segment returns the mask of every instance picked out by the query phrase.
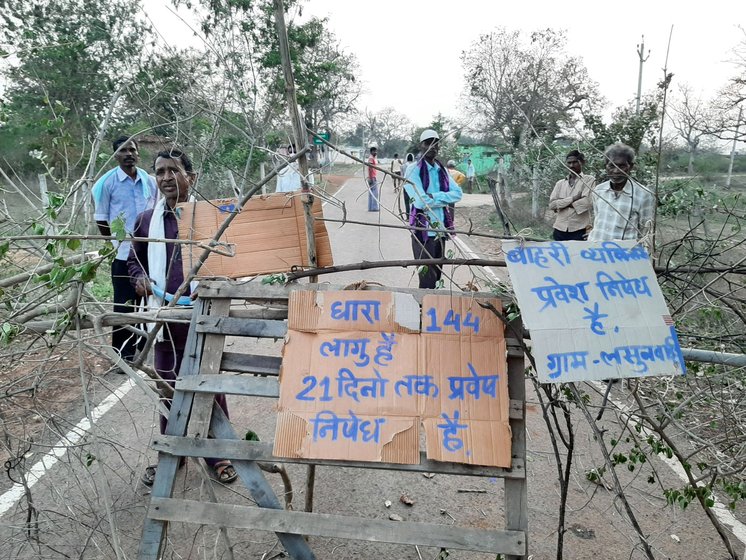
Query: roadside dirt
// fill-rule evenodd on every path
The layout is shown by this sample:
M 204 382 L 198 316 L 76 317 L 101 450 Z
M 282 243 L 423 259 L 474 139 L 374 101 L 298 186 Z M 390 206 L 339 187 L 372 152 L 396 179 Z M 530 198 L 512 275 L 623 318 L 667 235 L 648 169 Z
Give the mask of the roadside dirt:
M 9 471 L 29 453 L 39 451 L 38 445 L 44 446 L 55 441 L 79 420 L 83 403 L 81 379 L 81 365 L 76 348 L 65 342 L 52 350 L 31 335 L 23 335 L 12 342 L 12 346 L 6 347 L 0 365 L 0 427 L 2 438 L 0 446 L 0 459 Z M 86 390 L 90 395 L 100 383 L 96 379 L 106 373 L 109 368 L 108 361 L 84 351 L 82 355 L 82 371 Z

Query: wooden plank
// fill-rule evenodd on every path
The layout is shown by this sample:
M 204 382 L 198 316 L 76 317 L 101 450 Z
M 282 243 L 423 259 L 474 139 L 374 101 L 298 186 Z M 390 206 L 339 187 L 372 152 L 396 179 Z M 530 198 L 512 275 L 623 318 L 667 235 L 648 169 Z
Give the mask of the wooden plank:
M 257 442 L 240 439 L 197 439 L 182 437 L 159 435 L 153 438 L 151 446 L 154 450 L 179 456 L 194 457 L 222 457 L 235 460 L 314 465 L 337 467 L 363 468 L 377 470 L 392 470 L 404 472 L 447 474 L 470 476 L 521 479 L 525 478 L 525 461 L 514 457 L 512 469 L 435 461 L 427 459 L 425 452 L 420 452 L 420 464 L 397 464 L 373 462 L 288 458 L 276 457 L 272 455 L 273 447 L 272 442 Z
M 294 283 L 286 285 L 278 285 L 262 284 L 258 281 L 238 284 L 233 282 L 210 280 L 200 282 L 200 296 L 210 298 L 254 299 L 281 302 L 288 300 L 290 292 L 296 290 L 334 291 L 343 290 L 344 286 L 325 284 L 308 284 Z M 433 291 L 429 290 L 410 288 L 367 285 L 366 289 L 376 291 L 392 291 L 410 294 L 420 303 L 425 295 L 433 295 Z M 437 294 L 446 294 L 456 297 L 483 298 L 491 298 L 500 297 L 490 292 L 472 292 L 438 291 Z M 502 298 L 505 304 L 510 303 L 510 300 Z
M 264 475 L 255 461 L 234 460 L 233 465 L 257 506 L 264 508 L 279 510 L 283 509 L 282 505 Z M 283 532 L 276 534 L 286 550 L 294 560 L 315 560 L 315 557 L 304 537 L 300 535 Z M 192 441 L 209 441 L 232 440 L 238 439 L 236 432 L 220 407 L 214 406 L 210 431 L 216 440 L 192 439 Z
M 239 461 L 234 466 L 257 504 L 264 508 L 282 509 L 281 504 L 271 487 L 256 464 Z M 198 334 L 196 328 L 198 319 L 208 312 L 210 301 L 200 298 L 195 306 L 179 377 L 185 378 L 198 371 L 202 356 L 203 336 Z M 138 559 L 143 560 L 158 560 L 162 557 L 166 522 L 147 517 L 143 525 L 143 531 L 138 550 Z M 150 498 L 168 498 L 172 495 L 178 464 L 180 458 L 174 455 L 159 452 L 158 467 Z M 171 412 L 165 435 L 182 436 L 186 434 L 188 421 L 194 396 L 191 392 L 177 391 L 174 395 Z M 302 536 L 278 532 L 278 537 L 287 551 L 297 560 L 314 560 L 315 556 Z M 226 422 L 224 412 L 216 406 L 212 416 L 214 426 L 216 416 Z M 235 435 L 230 428 L 227 434 L 235 439 Z M 217 438 L 226 431 L 218 429 Z
M 528 536 L 528 501 L 526 480 L 506 479 L 504 496 L 505 524 L 506 529 L 522 531 Z M 525 410 L 525 391 L 524 358 L 508 358 L 508 382 L 509 398 L 513 401 L 521 402 Z M 526 449 L 525 414 L 519 419 L 511 419 L 510 423 L 512 434 L 512 460 L 522 459 L 525 463 Z M 506 560 L 525 560 L 526 554 L 506 555 Z
M 221 364 L 221 370 L 234 372 L 278 376 L 282 362 L 282 358 L 278 356 L 271 356 L 244 354 L 224 351 Z
M 208 437 L 213 406 L 214 394 L 195 394 L 188 426 L 188 435 L 192 437 Z M 198 370 L 202 376 L 217 376 L 220 372 L 220 366 L 225 340 L 224 334 L 207 333 L 204 338 L 205 340 L 202 352 L 202 358 Z M 230 310 L 231 300 L 220 299 L 211 301 L 209 317 L 218 321 L 227 316 Z M 196 377 L 196 375 L 190 374 L 186 379 Z M 246 319 L 234 319 L 238 321 L 249 321 Z M 197 319 L 198 326 L 201 319 Z
M 176 389 L 198 393 L 214 394 L 218 393 L 247 396 L 279 398 L 279 383 L 277 378 L 261 378 L 223 374 L 219 376 L 213 375 L 199 375 L 177 380 Z
M 199 393 L 222 393 L 236 395 L 258 397 L 270 397 L 279 398 L 279 381 L 275 378 L 259 378 L 241 375 L 224 374 L 219 376 L 209 375 L 199 375 L 177 380 L 177 389 Z M 523 402 L 511 399 L 509 403 L 509 419 L 523 419 Z
M 516 344 L 512 345 L 510 344 L 511 342 L 515 343 L 517 341 L 514 339 L 507 339 L 506 341 L 508 346 L 507 351 L 507 358 L 519 358 L 523 359 L 525 357 L 524 353 L 520 347 Z
M 242 305 L 241 307 L 232 307 L 229 314 L 230 317 L 249 319 L 265 319 L 286 320 L 288 317 L 288 311 L 287 307 L 270 308 L 261 306 L 246 308 Z
M 273 338 L 277 339 L 284 338 L 287 332 L 287 322 L 278 320 L 245 319 L 232 317 L 220 317 L 202 316 L 198 322 L 197 329 L 199 333 L 210 334 L 220 334 L 228 336 L 242 336 L 262 338 Z M 516 340 L 512 338 L 506 338 L 506 344 L 508 348 L 508 355 L 513 357 L 524 356 Z
M 208 523 L 247 529 L 288 532 L 317 536 L 412 545 L 416 545 L 514 555 L 526 555 L 526 541 L 524 533 L 520 531 L 485 530 L 441 524 L 410 522 L 403 522 L 306 512 L 267 510 L 260 508 L 228 504 L 215 504 L 186 500 L 156 498 L 151 500 L 149 514 L 155 518 L 171 521 L 200 524 Z
M 221 317 L 201 316 L 197 322 L 197 332 L 205 334 L 218 334 L 228 336 L 243 336 L 263 338 L 273 338 L 277 339 L 284 338 L 287 332 L 287 323 L 283 321 L 273 320 L 264 320 L 246 319 L 227 317 Z
M 198 336 L 195 329 L 197 318 L 209 309 L 209 301 L 198 299 L 195 305 L 185 348 L 180 372 L 182 376 L 187 376 L 193 371 L 197 371 L 201 355 L 201 336 Z M 138 559 L 143 560 L 158 560 L 162 555 L 162 549 L 165 538 L 166 523 L 160 520 L 145 518 L 143 526 L 143 530 L 138 549 Z M 158 453 L 158 467 L 151 493 L 151 497 L 160 498 L 168 498 L 172 495 L 178 464 L 180 458 L 166 453 Z M 186 432 L 186 425 L 193 398 L 193 393 L 176 392 L 174 396 L 166 430 L 166 434 L 176 436 L 183 436 Z

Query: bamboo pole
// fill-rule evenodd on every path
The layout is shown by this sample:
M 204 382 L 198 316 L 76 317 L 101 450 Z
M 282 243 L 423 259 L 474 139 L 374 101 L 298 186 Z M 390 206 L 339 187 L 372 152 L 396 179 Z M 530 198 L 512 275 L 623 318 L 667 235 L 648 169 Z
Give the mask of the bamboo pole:
M 285 90 L 290 117 L 296 143 L 296 150 L 305 150 L 308 142 L 308 136 L 298 108 L 286 26 L 284 16 L 284 6 L 282 0 L 274 0 L 275 21 L 285 81 Z M 308 173 L 308 163 L 305 152 L 298 160 L 301 177 L 302 192 L 301 197 L 304 211 L 308 259 L 309 265 L 315 269 L 317 265 L 316 247 L 312 209 L 313 200 L 307 179 Z M 315 465 L 309 465 L 307 471 L 305 505 L 305 511 L 311 512 L 313 508 L 313 496 L 315 476 Z M 309 282 L 316 283 L 318 278 L 314 275 L 309 277 Z
M 284 5 L 282 0 L 274 0 L 275 21 L 285 82 L 285 93 L 297 151 L 306 150 L 308 142 L 308 136 L 298 107 L 286 25 L 284 17 Z M 299 170 L 301 175 L 302 199 L 304 210 L 309 265 L 315 268 L 317 264 L 316 248 L 312 207 L 313 199 L 310 193 L 310 186 L 307 180 L 308 174 L 308 159 L 305 152 L 298 159 Z M 315 282 L 315 278 L 311 278 L 310 282 Z

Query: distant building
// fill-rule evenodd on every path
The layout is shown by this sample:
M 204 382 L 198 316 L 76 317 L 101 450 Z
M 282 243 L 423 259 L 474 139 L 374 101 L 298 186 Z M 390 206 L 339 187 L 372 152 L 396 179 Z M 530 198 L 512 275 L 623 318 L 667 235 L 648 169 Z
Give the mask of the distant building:
M 504 151 L 500 151 L 496 146 L 488 144 L 473 144 L 463 145 L 459 144 L 458 147 L 460 157 L 456 168 L 466 174 L 467 162 L 470 158 L 474 166 L 477 176 L 483 176 L 497 170 L 500 163 L 500 158 L 502 158 L 503 171 L 507 170 L 510 166 L 512 158 L 511 154 Z

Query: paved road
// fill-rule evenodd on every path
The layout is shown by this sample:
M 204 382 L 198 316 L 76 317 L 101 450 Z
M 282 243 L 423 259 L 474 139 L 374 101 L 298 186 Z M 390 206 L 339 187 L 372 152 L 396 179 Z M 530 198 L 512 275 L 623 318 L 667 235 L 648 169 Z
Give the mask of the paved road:
M 105 505 L 108 500 L 122 557 L 134 558 L 149 491 L 138 482 L 143 468 L 155 457 L 146 447 L 158 424 L 151 402 L 137 387 L 114 398 L 114 406 L 55 464 L 44 470 L 30 493 L 32 508 L 23 496 L 0 519 L 0 558 L 114 558 L 114 540 Z M 350 469 L 319 468 L 314 502 L 318 512 L 386 519 L 393 511 L 408 520 L 487 527 L 502 526 L 502 486 L 499 480 L 461 477 L 411 475 Z M 579 420 L 567 516 L 570 530 L 566 537 L 565 558 L 643 559 L 636 547 L 637 541 L 619 505 L 605 488 L 586 481 L 585 470 L 602 464 L 594 440 Z M 655 547 L 657 558 L 727 558 L 715 532 L 695 506 L 684 512 L 667 507 L 658 486 L 647 485 L 647 470 L 622 475 L 638 519 Z M 530 551 L 534 559 L 554 558 L 558 487 L 550 442 L 534 394 L 530 393 L 527 416 L 530 538 Z M 407 231 L 329 224 L 336 263 L 409 258 L 411 253 Z M 434 559 L 438 550 L 315 538 L 311 542 L 320 559 Z M 176 524 L 171 529 L 167 558 L 228 558 L 215 531 Z M 274 401 L 258 399 L 230 398 L 232 422 L 239 433 L 252 428 L 264 441 L 274 438 Z M 272 558 L 278 550 L 274 534 L 230 530 L 229 535 L 236 559 Z M 363 280 L 393 286 L 417 286 L 413 270 L 382 269 L 333 275 L 319 280 L 343 285 Z M 397 223 L 393 213 L 368 214 L 363 180 L 353 179 L 338 193 L 350 219 Z M 190 462 L 178 477 L 176 496 L 205 500 L 208 495 L 197 465 Z M 110 374 L 91 383 L 91 398 L 94 405 L 104 400 L 123 379 Z M 221 502 L 247 504 L 246 492 L 239 485 L 224 487 L 209 483 Z M 229 340 L 230 351 L 277 352 L 276 343 Z M 446 289 L 457 289 L 472 277 L 465 267 L 447 271 Z M 303 503 L 304 468 L 291 468 L 297 508 Z M 656 464 L 661 487 L 680 487 L 677 477 L 662 464 Z M 493 560 L 495 556 L 452 551 L 448 559 Z M 73 428 L 80 415 L 54 428 L 61 434 Z M 394 207 L 390 189 L 384 187 L 383 208 Z M 324 210 L 329 217 L 342 217 L 341 209 L 328 204 Z M 411 508 L 398 503 L 404 493 L 416 502 Z M 269 477 L 278 494 L 283 491 L 278 477 Z M 8 504 L 9 481 L 5 480 L 0 487 Z M 29 516 L 34 525 L 31 531 L 23 530 Z M 455 251 L 468 251 L 462 238 Z M 394 503 L 389 511 L 383 504 L 387 499 Z

